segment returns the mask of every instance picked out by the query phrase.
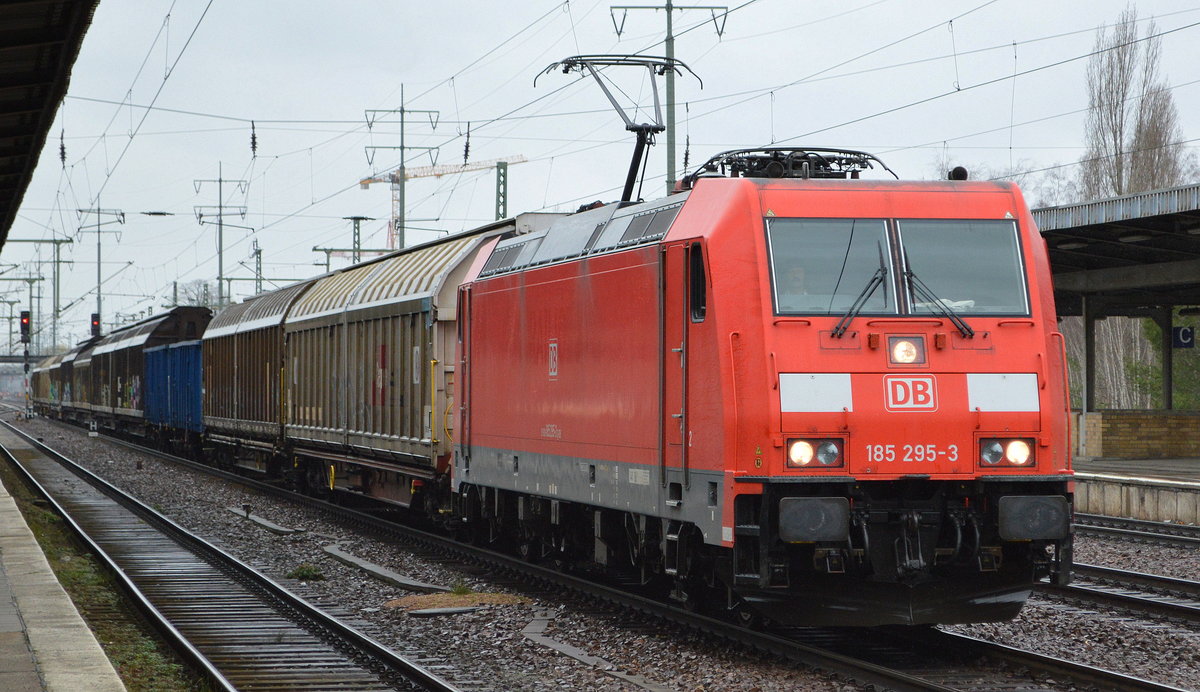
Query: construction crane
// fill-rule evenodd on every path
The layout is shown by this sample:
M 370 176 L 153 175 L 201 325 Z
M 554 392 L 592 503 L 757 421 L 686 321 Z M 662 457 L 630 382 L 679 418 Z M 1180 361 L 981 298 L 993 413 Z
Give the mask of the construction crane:
M 361 189 L 368 189 L 371 183 L 389 183 L 392 191 L 392 205 L 388 236 L 388 247 L 394 249 L 404 247 L 404 181 L 411 178 L 435 177 L 493 168 L 497 169 L 496 206 L 496 220 L 507 217 L 507 165 L 521 163 L 527 160 L 523 155 L 505 157 L 456 165 L 434 165 L 409 168 L 402 166 L 387 173 L 359 180 Z

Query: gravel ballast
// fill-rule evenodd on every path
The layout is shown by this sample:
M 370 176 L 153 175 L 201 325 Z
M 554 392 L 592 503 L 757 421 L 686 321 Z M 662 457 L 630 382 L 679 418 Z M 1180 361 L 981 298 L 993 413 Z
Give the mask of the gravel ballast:
M 511 690 L 587 689 L 592 690 L 847 690 L 858 689 L 768 657 L 748 654 L 656 624 L 631 620 L 625 613 L 611 614 L 569 597 L 526 590 L 412 554 L 402 546 L 356 533 L 314 510 L 265 496 L 48 421 L 37 419 L 18 424 L 57 450 L 306 597 L 338 615 L 352 614 L 367 633 L 407 656 L 438 659 L 454 667 L 453 680 L 477 683 L 480 689 Z M 946 629 L 1195 690 L 1200 688 L 1200 632 L 1183 626 L 1088 611 L 1035 596 L 1013 622 L 950 627 Z M 1195 554 L 1187 550 L 1076 536 L 1076 561 L 1193 579 L 1198 578 Z M 443 617 L 408 616 L 413 593 L 379 581 L 330 557 L 322 548 L 330 545 L 415 580 L 479 594 L 479 610 Z M 553 650 L 522 634 L 532 620 L 554 614 L 544 634 L 605 660 L 614 670 L 646 682 L 643 687 Z M 284 527 L 304 530 L 280 536 L 226 509 L 248 504 L 252 513 Z M 313 566 L 324 579 L 297 580 L 286 577 L 304 563 Z M 483 594 L 506 594 L 512 602 L 489 603 Z
M 572 598 L 551 594 L 521 593 L 509 584 L 494 582 L 409 553 L 404 547 L 355 533 L 315 511 L 186 469 L 59 424 L 33 418 L 18 425 L 64 455 L 139 498 L 147 504 L 336 615 L 353 615 L 365 632 L 402 654 L 421 659 L 434 658 L 454 667 L 453 680 L 477 683 L 480 690 L 628 690 L 645 689 L 537 643 L 521 633 L 538 616 L 554 614 L 545 635 L 569 643 L 610 664 L 612 669 L 645 679 L 650 689 L 691 690 L 765 690 L 792 689 L 839 692 L 856 688 L 763 656 L 729 651 L 729 647 L 690 638 L 664 626 L 631 621 L 628 615 L 601 612 Z M 416 580 L 483 594 L 506 594 L 524 597 L 512 604 L 489 604 L 465 614 L 426 618 L 409 616 L 402 600 L 413 593 L 385 584 L 330 557 L 322 547 L 336 543 L 342 550 Z M 284 527 L 304 530 L 280 536 L 227 510 L 249 504 L 252 513 Z M 324 578 L 302 581 L 286 577 L 303 564 L 314 566 Z

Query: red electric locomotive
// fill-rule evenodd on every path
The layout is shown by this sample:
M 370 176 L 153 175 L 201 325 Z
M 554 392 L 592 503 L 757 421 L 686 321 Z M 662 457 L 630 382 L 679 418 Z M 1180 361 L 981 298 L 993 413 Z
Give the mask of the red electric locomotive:
M 858 175 L 878 160 L 856 151 L 770 148 L 722 153 L 683 182 L 684 191 L 653 203 L 611 205 L 565 217 L 543 232 L 493 237 L 475 260 L 459 293 L 456 398 L 460 414 L 452 477 L 460 515 L 484 537 L 514 539 L 529 556 L 600 565 L 648 585 L 665 584 L 675 598 L 716 603 L 747 619 L 765 616 L 779 623 L 851 625 L 946 623 L 1008 619 L 1018 612 L 1036 579 L 1070 575 L 1072 465 L 1068 456 L 1065 357 L 1054 310 L 1046 250 L 1017 187 L 1007 183 L 868 181 Z

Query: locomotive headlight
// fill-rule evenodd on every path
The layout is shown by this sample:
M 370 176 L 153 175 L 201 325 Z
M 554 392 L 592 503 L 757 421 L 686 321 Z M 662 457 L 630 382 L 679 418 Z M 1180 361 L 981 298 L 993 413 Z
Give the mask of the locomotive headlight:
M 1000 442 L 996 440 L 985 441 L 981 445 L 981 460 L 984 464 L 991 465 L 996 465 L 1003 459 L 1004 453 L 1004 449 Z
M 925 355 L 924 338 L 917 336 L 911 337 L 889 337 L 888 341 L 889 353 L 889 363 L 896 365 L 917 365 L 926 363 Z
M 790 468 L 823 467 L 839 467 L 844 465 L 843 450 L 843 441 L 839 439 L 789 439 L 786 445 L 787 454 L 786 466 Z
M 816 456 L 819 463 L 826 466 L 832 466 L 837 465 L 840 460 L 841 455 L 841 451 L 839 447 L 835 442 L 827 440 L 819 444 L 816 451 Z
M 1031 450 L 1029 445 L 1025 440 L 1017 439 L 1008 442 L 1005 449 L 1005 459 L 1011 464 L 1019 466 L 1024 466 L 1031 460 Z
M 805 440 L 789 440 L 787 455 L 788 466 L 795 467 L 801 467 L 808 466 L 812 461 L 815 455 L 815 451 L 812 444 Z
M 1015 467 L 1030 467 L 1034 465 L 1035 457 L 1033 449 L 1034 440 L 1027 438 L 992 438 L 980 440 L 980 465 L 988 467 L 1004 466 Z

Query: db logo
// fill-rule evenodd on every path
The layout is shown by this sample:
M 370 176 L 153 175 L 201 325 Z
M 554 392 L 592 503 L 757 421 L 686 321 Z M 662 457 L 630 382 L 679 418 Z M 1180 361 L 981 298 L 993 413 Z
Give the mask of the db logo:
M 931 376 L 884 376 L 885 396 L 885 409 L 891 411 L 936 411 L 938 407 L 937 403 L 936 384 L 935 378 Z
M 550 380 L 556 380 L 558 376 L 559 360 L 559 356 L 558 343 L 557 339 L 550 339 L 548 343 L 548 375 Z

